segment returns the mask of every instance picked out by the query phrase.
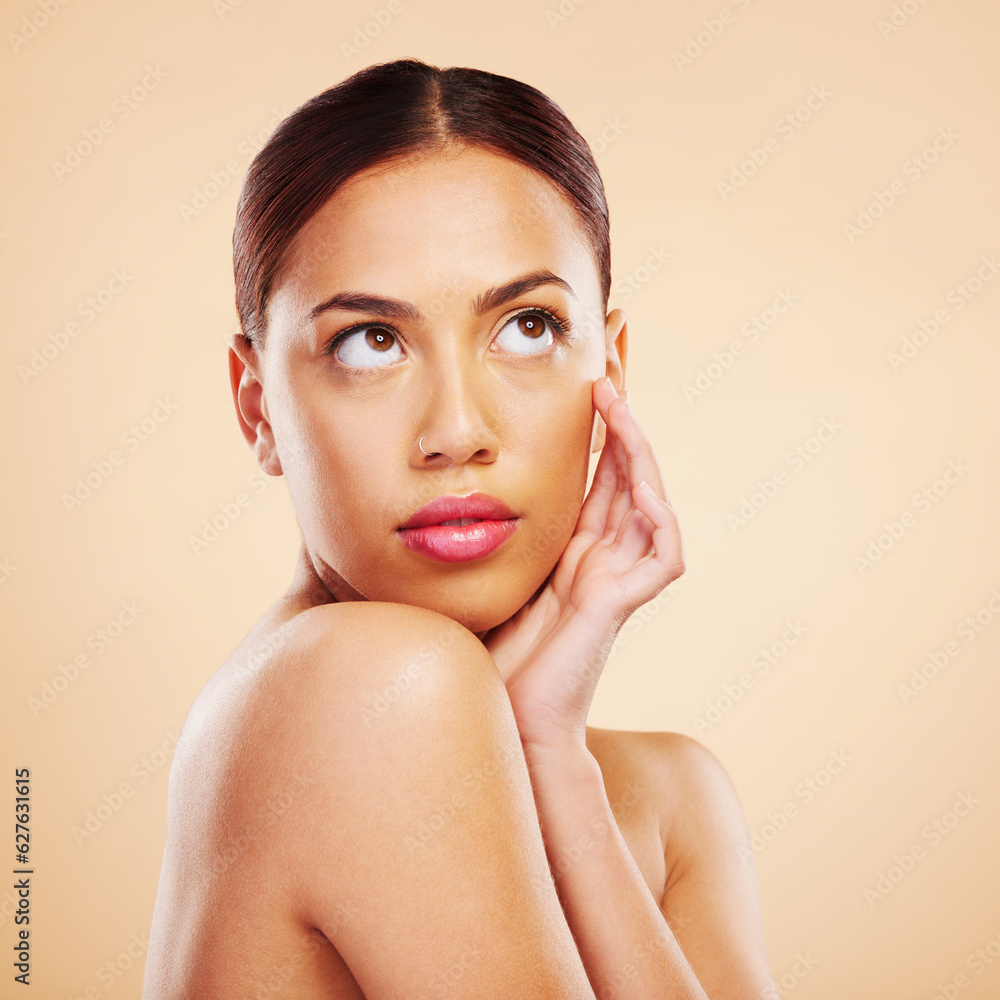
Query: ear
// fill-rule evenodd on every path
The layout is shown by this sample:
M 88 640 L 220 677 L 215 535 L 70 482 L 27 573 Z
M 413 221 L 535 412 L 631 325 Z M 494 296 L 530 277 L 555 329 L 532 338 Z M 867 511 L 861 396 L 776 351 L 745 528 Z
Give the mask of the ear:
M 606 346 L 606 374 L 619 394 L 623 392 L 627 354 L 627 326 L 625 312 L 617 307 L 609 313 L 606 322 L 605 336 Z M 595 421 L 592 437 L 591 454 L 603 450 L 605 442 L 605 423 L 595 409 L 594 417 Z
M 253 342 L 244 333 L 237 333 L 231 338 L 228 358 L 232 393 L 241 430 L 250 446 L 261 469 L 268 475 L 281 476 L 282 470 L 268 413 L 268 409 L 260 374 L 260 356 Z

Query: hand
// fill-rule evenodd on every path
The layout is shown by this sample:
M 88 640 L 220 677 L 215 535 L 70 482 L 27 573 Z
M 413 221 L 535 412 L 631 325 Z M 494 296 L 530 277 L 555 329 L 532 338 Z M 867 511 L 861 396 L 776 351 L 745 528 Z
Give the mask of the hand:
M 574 532 L 548 579 L 532 599 L 508 620 L 482 637 L 505 683 L 523 744 L 537 746 L 585 746 L 586 720 L 596 685 L 621 626 L 636 609 L 652 599 L 685 571 L 679 524 L 666 496 L 659 469 L 650 445 L 628 407 L 606 377 L 593 384 L 593 403 L 607 427 L 605 444 Z

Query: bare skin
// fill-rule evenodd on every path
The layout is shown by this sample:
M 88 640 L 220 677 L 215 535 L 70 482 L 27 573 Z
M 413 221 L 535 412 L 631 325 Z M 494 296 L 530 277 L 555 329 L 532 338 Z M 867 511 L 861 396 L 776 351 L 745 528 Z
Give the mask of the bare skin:
M 208 683 L 188 715 L 171 770 L 169 828 L 147 962 L 144 997 L 538 997 L 771 998 L 755 871 L 738 853 L 750 840 L 736 794 L 715 757 L 678 734 L 613 732 L 586 726 L 587 710 L 614 637 L 626 618 L 683 572 L 679 529 L 648 442 L 622 400 L 627 338 L 623 312 L 603 313 L 594 261 L 572 207 L 556 187 L 524 166 L 480 150 L 460 149 L 381 166 L 353 177 L 300 231 L 271 293 L 266 346 L 234 338 L 230 371 L 240 425 L 264 472 L 285 475 L 304 539 L 292 585 Z M 395 529 L 434 496 L 475 490 L 503 498 L 520 518 L 516 534 L 486 558 L 444 565 L 405 549 Z M 541 318 L 566 318 L 573 335 L 535 341 Z M 602 452 L 586 498 L 587 455 Z

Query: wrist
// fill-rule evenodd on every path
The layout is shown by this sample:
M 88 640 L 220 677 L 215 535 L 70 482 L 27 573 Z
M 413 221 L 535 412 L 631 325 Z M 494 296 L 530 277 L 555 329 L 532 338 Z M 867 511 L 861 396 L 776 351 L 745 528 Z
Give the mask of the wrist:
M 533 783 L 548 785 L 549 781 L 564 788 L 585 786 L 593 784 L 603 789 L 603 776 L 597 761 L 586 745 L 584 733 L 579 736 L 563 732 L 558 738 L 542 741 L 522 741 L 523 754 Z

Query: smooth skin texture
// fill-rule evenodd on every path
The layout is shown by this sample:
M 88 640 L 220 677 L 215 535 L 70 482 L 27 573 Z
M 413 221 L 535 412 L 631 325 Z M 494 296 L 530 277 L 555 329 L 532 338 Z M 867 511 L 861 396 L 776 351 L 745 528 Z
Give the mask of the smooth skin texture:
M 383 164 L 353 177 L 298 234 L 272 292 L 264 348 L 234 337 L 230 371 L 240 424 L 263 470 L 286 478 L 304 540 L 293 584 L 203 689 L 187 717 L 171 770 L 168 836 L 147 961 L 145 997 L 457 997 L 775 997 L 766 959 L 755 870 L 737 853 L 750 839 L 736 793 L 717 760 L 694 740 L 668 733 L 620 733 L 586 727 L 586 714 L 614 637 L 628 615 L 684 571 L 679 530 L 650 447 L 621 396 L 627 347 L 624 313 L 602 315 L 597 268 L 569 200 L 545 178 L 513 161 L 476 149 L 458 147 Z M 409 551 L 395 537 L 398 525 L 436 495 L 474 490 L 500 497 L 522 518 L 514 535 L 491 556 L 443 565 Z M 586 501 L 587 455 L 602 450 Z

